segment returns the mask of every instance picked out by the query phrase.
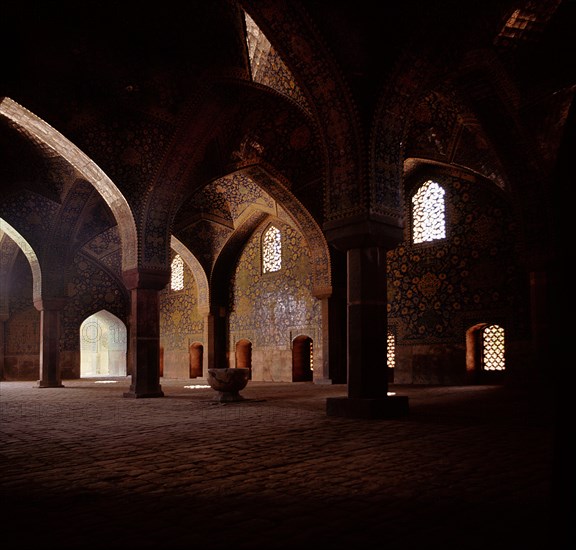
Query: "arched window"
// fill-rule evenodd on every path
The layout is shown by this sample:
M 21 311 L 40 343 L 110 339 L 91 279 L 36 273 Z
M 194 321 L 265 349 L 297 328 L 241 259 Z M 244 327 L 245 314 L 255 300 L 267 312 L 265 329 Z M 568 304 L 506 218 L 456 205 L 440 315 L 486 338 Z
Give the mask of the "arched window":
M 174 258 L 171 264 L 171 284 L 170 286 L 171 290 L 176 291 L 182 290 L 184 287 L 184 262 L 181 256 L 178 253 Z
M 482 359 L 481 364 L 484 371 L 505 371 L 505 347 L 504 328 L 498 325 L 489 325 L 484 328 L 482 334 Z
M 264 232 L 262 243 L 262 267 L 263 273 L 275 272 L 281 270 L 281 231 L 276 227 L 272 225 Z
M 414 243 L 426 242 L 444 238 L 446 237 L 445 228 L 445 203 L 444 199 L 445 191 L 439 184 L 431 180 L 427 180 L 417 191 L 412 198 L 413 209 L 412 210 L 412 234 Z

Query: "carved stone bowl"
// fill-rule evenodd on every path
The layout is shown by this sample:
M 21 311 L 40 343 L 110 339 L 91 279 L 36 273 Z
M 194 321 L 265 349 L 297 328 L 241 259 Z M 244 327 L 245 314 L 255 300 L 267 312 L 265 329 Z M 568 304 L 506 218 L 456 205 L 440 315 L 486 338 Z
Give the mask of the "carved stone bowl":
M 216 391 L 218 395 L 217 400 L 221 402 L 231 402 L 245 399 L 239 394 L 240 390 L 244 389 L 249 381 L 250 369 L 246 368 L 209 368 L 208 373 L 207 380 L 212 389 Z

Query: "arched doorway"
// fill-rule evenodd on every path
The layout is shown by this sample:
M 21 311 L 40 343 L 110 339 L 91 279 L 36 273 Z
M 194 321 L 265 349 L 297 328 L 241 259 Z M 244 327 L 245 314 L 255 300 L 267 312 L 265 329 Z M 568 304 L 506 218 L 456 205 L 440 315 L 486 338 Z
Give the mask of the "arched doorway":
M 108 311 L 102 310 L 85 319 L 80 328 L 80 377 L 126 376 L 126 354 L 127 348 L 126 327 L 122 321 Z
M 236 368 L 246 368 L 250 369 L 250 375 L 249 377 L 251 380 L 252 374 L 251 370 L 252 366 L 252 344 L 249 340 L 245 339 L 240 339 L 236 344 L 235 354 L 235 358 Z
M 313 342 L 311 338 L 304 335 L 300 335 L 293 340 L 292 351 L 292 382 L 311 381 L 313 378 Z
M 200 342 L 195 342 L 189 345 L 189 377 L 192 378 L 203 377 L 203 346 Z

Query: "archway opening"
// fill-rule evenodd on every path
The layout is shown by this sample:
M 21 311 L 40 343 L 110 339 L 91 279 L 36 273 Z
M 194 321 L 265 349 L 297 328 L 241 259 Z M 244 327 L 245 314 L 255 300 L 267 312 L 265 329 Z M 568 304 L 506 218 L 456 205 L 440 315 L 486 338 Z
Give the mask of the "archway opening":
M 102 310 L 86 318 L 80 328 L 80 374 L 81 378 L 126 376 L 127 372 L 126 354 L 127 350 L 127 332 L 125 324 L 114 315 L 106 311 Z
M 313 378 L 313 342 L 311 338 L 304 335 L 300 335 L 293 340 L 292 351 L 292 382 L 311 381 Z
M 240 339 L 236 344 L 235 354 L 235 358 L 236 368 L 246 368 L 250 369 L 250 373 L 249 377 L 251 380 L 252 374 L 251 370 L 252 366 L 252 344 L 249 340 L 245 339 Z
M 203 376 L 203 346 L 200 342 L 195 342 L 189 345 L 189 378 L 198 378 Z

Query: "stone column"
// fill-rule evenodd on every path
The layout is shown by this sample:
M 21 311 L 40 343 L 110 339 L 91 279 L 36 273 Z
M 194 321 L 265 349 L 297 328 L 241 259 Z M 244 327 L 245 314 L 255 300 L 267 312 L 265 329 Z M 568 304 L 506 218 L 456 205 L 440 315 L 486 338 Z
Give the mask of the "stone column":
M 330 360 L 329 348 L 330 308 L 330 297 L 320 297 L 322 307 L 321 322 L 322 326 L 321 345 L 321 349 L 319 353 L 315 353 L 314 361 L 313 382 L 316 384 L 332 384 L 329 372 L 329 358 Z M 317 360 L 318 356 L 320 357 L 320 361 Z
M 160 382 L 160 334 L 159 291 L 168 284 L 171 272 L 148 272 L 144 270 L 132 270 L 123 274 L 126 285 L 131 293 L 131 309 L 129 327 L 128 359 L 130 364 L 128 370 L 131 375 L 132 380 L 129 391 L 124 393 L 124 397 L 139 398 L 164 397 Z
M 217 313 L 212 312 L 204 314 L 204 337 L 207 349 L 207 369 L 224 368 L 228 368 L 227 349 L 226 340 L 227 336 L 226 317 L 225 308 L 219 307 Z
M 38 387 L 43 388 L 55 388 L 64 387 L 61 380 L 60 357 L 60 315 L 66 301 L 64 298 L 47 298 L 36 301 L 34 305 L 40 312 L 40 379 L 38 382 Z
M 327 398 L 327 411 L 328 416 L 338 416 L 364 418 L 381 418 L 402 416 L 408 414 L 408 397 L 388 395 L 387 344 L 387 288 L 386 253 L 394 244 L 389 226 L 371 221 L 364 221 L 359 224 L 349 225 L 328 233 L 332 238 L 332 243 L 341 249 L 345 249 L 347 257 L 347 372 L 348 396 L 344 398 Z
M 209 312 L 204 314 L 204 323 L 203 332 L 206 350 L 205 356 L 206 358 L 206 370 L 212 368 L 216 368 L 215 361 L 215 340 L 214 315 Z
M 386 269 L 386 251 L 378 246 L 347 250 L 348 266 L 347 311 L 348 327 L 348 394 L 350 398 L 372 398 L 377 399 L 386 397 L 388 392 L 388 382 L 386 366 L 386 348 L 387 320 Z
M 212 353 L 213 360 L 212 363 L 212 368 L 224 369 L 229 367 L 228 354 L 228 346 L 227 342 L 228 334 L 228 324 L 227 311 L 224 306 L 219 306 L 216 313 L 212 314 L 212 322 L 211 326 L 212 330 L 212 336 L 211 340 L 213 344 Z

